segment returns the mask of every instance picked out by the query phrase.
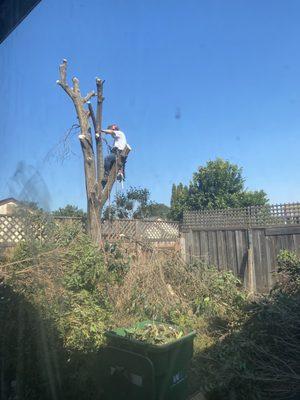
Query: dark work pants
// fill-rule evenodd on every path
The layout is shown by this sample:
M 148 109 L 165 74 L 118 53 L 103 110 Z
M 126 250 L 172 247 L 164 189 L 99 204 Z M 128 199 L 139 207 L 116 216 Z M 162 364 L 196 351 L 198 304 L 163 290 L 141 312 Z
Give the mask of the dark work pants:
M 108 176 L 111 169 L 116 160 L 117 155 L 121 152 L 116 148 L 112 148 L 111 153 L 105 157 L 104 164 L 104 174 L 106 178 Z

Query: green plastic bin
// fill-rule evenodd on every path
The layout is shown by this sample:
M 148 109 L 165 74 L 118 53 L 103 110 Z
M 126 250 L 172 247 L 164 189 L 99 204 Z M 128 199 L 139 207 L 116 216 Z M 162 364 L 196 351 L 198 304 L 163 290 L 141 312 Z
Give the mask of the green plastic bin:
M 187 396 L 187 372 L 189 364 L 193 354 L 193 340 L 195 336 L 195 331 L 187 332 L 184 336 L 177 340 L 161 345 L 156 345 L 150 344 L 126 337 L 125 334 L 125 328 L 119 328 L 106 333 L 108 345 L 105 351 L 104 361 L 105 367 L 105 400 L 117 399 L 122 400 L 185 400 Z M 145 321 L 135 325 L 135 327 L 143 327 L 148 324 L 153 324 L 153 321 Z

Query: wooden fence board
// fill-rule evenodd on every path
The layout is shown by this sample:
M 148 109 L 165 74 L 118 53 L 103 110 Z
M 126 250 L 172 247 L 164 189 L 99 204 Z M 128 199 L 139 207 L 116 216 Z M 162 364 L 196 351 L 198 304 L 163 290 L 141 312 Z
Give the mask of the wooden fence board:
M 216 232 L 214 231 L 209 231 L 207 232 L 208 238 L 208 242 L 209 258 L 209 262 L 214 265 L 218 267 L 217 247 L 216 236 Z
M 300 255 L 300 235 L 293 235 L 293 244 L 295 251 L 297 251 Z
M 287 235 L 300 234 L 300 227 L 296 226 L 288 226 L 290 227 L 283 226 L 285 227 L 281 227 L 269 228 L 265 229 L 265 235 L 268 236 L 283 235 Z
M 218 262 L 218 266 L 220 270 L 225 270 L 227 269 L 226 250 L 225 236 L 225 232 L 221 231 L 217 231 L 216 233 L 217 237 L 217 242 Z
M 182 233 L 182 237 L 186 238 L 186 250 L 188 247 L 192 258 L 199 258 L 210 264 L 214 265 L 221 270 L 226 269 L 230 270 L 243 281 L 246 287 L 249 283 L 248 248 L 250 244 L 248 237 L 251 233 L 252 239 L 254 275 L 254 287 L 259 292 L 266 292 L 271 288 L 274 282 L 274 272 L 277 267 L 277 263 L 276 259 L 279 252 L 284 249 L 295 251 L 300 255 L 300 234 L 290 234 L 291 231 L 285 229 L 273 231 L 264 228 L 244 229 L 218 229 L 206 230 L 192 230 Z M 284 232 L 289 233 L 279 235 Z
M 204 262 L 209 263 L 209 256 L 208 239 L 208 235 L 206 231 L 201 231 L 199 232 L 200 242 L 200 250 L 201 258 Z
M 274 281 L 273 274 L 277 267 L 277 254 L 284 249 L 295 251 L 300 255 L 300 202 L 290 204 L 279 204 L 263 206 L 258 206 L 235 209 L 196 211 L 189 211 L 184 213 L 184 219 L 181 228 L 182 237 L 189 238 L 190 250 L 195 257 L 199 257 L 216 266 L 220 269 L 226 269 L 231 270 L 244 281 L 245 286 L 250 284 L 260 292 L 264 292 L 271 288 Z M 254 282 L 249 278 L 253 276 Z
M 225 232 L 226 242 L 227 265 L 227 270 L 232 270 L 236 275 L 238 270 L 237 263 L 236 245 L 235 238 L 235 233 L 233 230 L 229 230 Z
M 236 231 L 235 232 L 236 254 L 237 261 L 236 266 L 236 272 L 237 276 L 243 279 L 246 267 L 245 262 L 246 264 L 246 255 L 245 240 L 243 240 L 243 236 L 245 235 L 245 231 L 238 230 Z
M 200 239 L 200 234 L 199 232 L 195 232 L 193 235 L 193 257 L 197 257 L 200 258 L 201 256 Z
M 263 230 L 255 229 L 253 233 L 253 237 L 257 240 L 257 245 L 254 245 L 253 247 L 257 262 L 255 270 L 256 276 L 256 280 L 257 287 L 260 292 L 264 292 L 268 291 L 269 287 L 269 275 L 270 267 L 268 261 L 270 257 L 268 259 L 268 252 L 267 252 L 265 235 Z
M 276 236 L 265 236 L 266 244 L 267 260 L 267 264 L 266 268 L 268 272 L 268 288 L 271 288 L 274 283 L 274 273 L 276 269 L 276 263 L 277 265 L 276 258 Z

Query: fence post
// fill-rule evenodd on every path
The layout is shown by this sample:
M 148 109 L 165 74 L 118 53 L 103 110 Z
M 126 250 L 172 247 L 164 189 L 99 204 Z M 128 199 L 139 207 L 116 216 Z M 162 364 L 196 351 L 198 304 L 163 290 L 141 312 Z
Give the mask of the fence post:
M 187 240 L 186 252 L 186 257 L 189 262 L 192 262 L 193 257 L 191 256 L 193 255 L 192 251 L 193 237 L 193 233 L 192 229 L 189 229 L 186 236 Z
M 185 233 L 181 232 L 179 238 L 179 242 L 180 252 L 183 259 L 186 263 L 188 260 L 187 261 L 186 244 L 186 240 Z
M 138 240 L 139 239 L 138 236 L 138 220 L 135 220 L 134 223 L 135 229 L 134 236 L 134 240 Z
M 253 233 L 252 229 L 248 229 L 247 231 L 248 243 L 247 265 L 247 275 L 246 286 L 250 293 L 254 293 L 256 289 L 255 274 L 254 262 L 253 251 Z

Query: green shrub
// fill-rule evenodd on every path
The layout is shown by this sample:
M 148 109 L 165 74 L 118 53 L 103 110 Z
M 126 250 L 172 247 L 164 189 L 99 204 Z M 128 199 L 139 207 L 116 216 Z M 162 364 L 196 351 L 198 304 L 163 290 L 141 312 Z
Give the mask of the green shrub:
M 123 280 L 130 267 L 131 257 L 127 255 L 122 252 L 118 243 L 110 243 L 106 242 L 104 248 L 107 258 L 107 267 L 108 271 L 112 274 L 114 279 L 118 282 L 121 283 Z
M 201 263 L 196 266 L 193 266 L 198 283 L 196 295 L 194 301 L 194 310 L 197 315 L 205 315 L 208 317 L 218 317 L 230 320 L 235 316 L 239 316 L 247 300 L 247 294 L 243 289 L 240 280 L 230 271 L 219 271 L 215 267 L 206 265 Z
M 279 254 L 277 258 L 278 265 L 278 269 L 277 274 L 278 280 L 273 290 L 273 294 L 280 292 L 281 293 L 293 294 L 299 292 L 300 286 L 300 257 L 295 253 L 286 250 L 282 250 Z
M 112 325 L 130 325 L 131 321 L 153 318 L 176 324 L 183 328 L 196 329 L 198 333 L 195 343 L 196 352 L 191 369 L 191 388 L 205 391 L 209 400 L 240 398 L 245 399 L 267 399 L 286 400 L 299 392 L 299 348 L 300 282 L 299 278 L 300 264 L 299 257 L 286 251 L 279 253 L 278 260 L 277 282 L 271 294 L 251 301 L 238 278 L 231 271 L 219 271 L 215 268 L 201 263 L 186 265 L 180 258 L 153 256 L 141 259 L 131 257 L 127 249 L 123 249 L 121 243 L 107 244 L 103 248 L 96 247 L 77 224 L 51 226 L 45 239 L 30 240 L 17 246 L 10 261 L 17 262 L 12 265 L 10 277 L 6 281 L 10 286 L 10 297 L 19 296 L 18 306 L 26 305 L 25 315 L 5 298 L 5 313 L 0 316 L 2 320 L 6 317 L 6 334 L 1 339 L 9 355 L 9 365 L 10 375 L 14 380 L 17 374 L 19 345 L 12 335 L 24 323 L 24 330 L 19 336 L 24 357 L 29 357 L 23 368 L 25 376 L 20 398 L 52 398 L 51 387 L 44 381 L 49 379 L 47 367 L 54 371 L 61 370 L 64 398 L 93 398 L 95 391 L 91 378 L 94 362 L 99 364 L 98 351 L 105 344 L 104 331 Z M 51 354 L 44 361 L 40 355 L 45 352 Z M 24 368 L 35 372 L 27 376 Z M 46 372 L 41 372 L 41 364 Z M 58 392 L 60 384 L 56 382 Z
M 76 375 L 74 367 L 84 375 L 86 366 L 90 363 L 90 354 L 99 350 L 104 343 L 104 332 L 111 320 L 106 286 L 109 281 L 109 275 L 102 251 L 91 243 L 90 239 L 76 226 L 69 224 L 66 226 L 56 226 L 44 241 L 31 240 L 19 244 L 15 249 L 10 261 L 14 262 L 6 279 L 14 296 L 22 296 L 23 301 L 17 303 L 25 310 L 22 314 L 14 310 L 14 303 L 7 302 L 5 315 L 11 315 L 8 327 L 6 323 L 5 334 L 1 339 L 1 344 L 8 343 L 7 350 L 7 385 L 16 380 L 20 370 L 24 378 L 18 380 L 23 387 L 17 390 L 19 398 L 45 399 L 58 398 L 61 384 L 64 388 L 63 398 L 67 398 L 67 393 L 71 393 L 69 398 L 75 399 L 82 390 L 78 386 L 79 379 L 74 381 L 70 378 Z M 79 365 L 73 362 L 74 357 L 81 360 Z M 20 364 L 20 356 L 27 361 Z M 24 334 L 20 335 L 17 330 L 21 328 Z M 86 379 L 86 385 L 91 383 Z M 0 315 L 3 322 L 4 315 Z M 21 314 L 26 317 L 20 319 Z M 89 392 L 88 386 L 84 389 Z
M 194 362 L 197 376 L 209 400 L 251 399 L 264 400 L 272 399 L 277 400 L 297 399 L 300 392 L 300 385 L 299 381 L 300 371 L 299 359 L 300 351 L 300 302 L 299 259 L 295 254 L 285 251 L 279 254 L 278 258 L 279 270 L 278 268 L 279 279 L 274 289 L 271 293 L 248 304 L 242 324 L 231 331 L 229 335 L 221 336 L 212 346 L 202 350 L 197 356 Z
M 91 351 L 97 351 L 104 344 L 104 335 L 109 319 L 109 314 L 104 308 L 100 306 L 98 301 L 88 291 L 82 290 L 75 293 L 68 293 L 63 309 L 55 317 L 55 322 L 64 344 L 65 348 L 69 350 L 79 350 L 84 353 L 88 353 Z
M 90 292 L 96 290 L 98 283 L 104 281 L 106 276 L 106 270 L 103 256 L 98 247 L 95 246 L 87 235 L 81 234 L 83 235 L 77 237 L 76 241 L 72 242 L 66 250 L 65 256 L 68 260 L 68 267 L 65 272 L 64 277 L 64 284 L 67 289 L 74 291 L 86 290 Z

